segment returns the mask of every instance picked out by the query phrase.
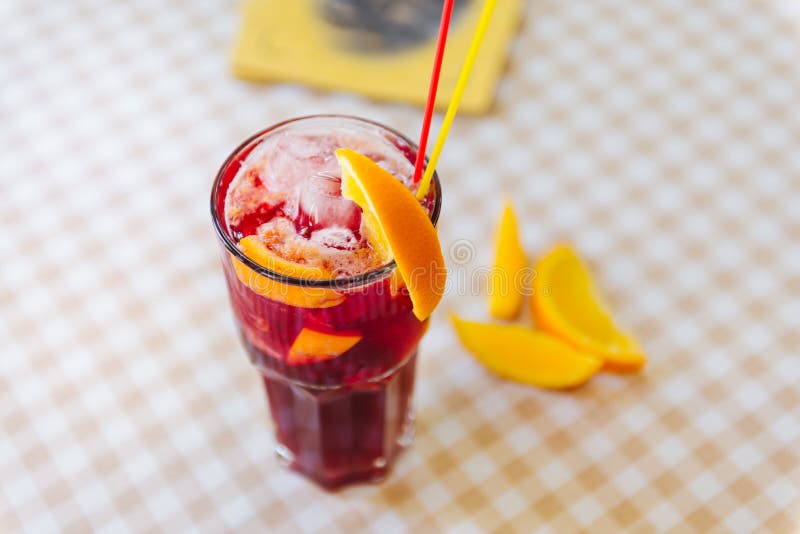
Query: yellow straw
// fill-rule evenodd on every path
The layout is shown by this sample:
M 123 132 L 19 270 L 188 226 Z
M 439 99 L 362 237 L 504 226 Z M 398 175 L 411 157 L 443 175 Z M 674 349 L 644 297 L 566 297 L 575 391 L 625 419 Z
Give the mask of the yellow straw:
M 486 0 L 484 4 L 476 30 L 458 79 L 434 147 L 419 186 L 416 196 L 421 200 L 426 196 L 429 189 L 431 180 L 451 126 L 457 111 L 488 26 L 498 0 Z M 424 146 L 419 148 L 424 151 Z

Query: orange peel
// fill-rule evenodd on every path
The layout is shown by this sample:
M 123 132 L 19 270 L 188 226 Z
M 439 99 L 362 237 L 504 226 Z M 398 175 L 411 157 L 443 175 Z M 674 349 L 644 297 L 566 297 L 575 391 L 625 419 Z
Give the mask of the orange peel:
M 232 262 L 234 270 L 238 279 L 253 291 L 270 299 L 294 306 L 308 308 L 326 308 L 340 304 L 346 297 L 332 289 L 308 287 L 288 284 L 266 277 L 254 271 L 238 259 L 232 256 Z M 297 278 L 316 280 L 330 279 L 330 274 L 323 269 L 318 267 L 299 264 L 282 258 L 265 247 L 256 235 L 243 237 L 238 244 L 246 256 L 258 264 L 276 273 Z
M 413 307 L 413 312 L 418 319 L 423 320 L 430 316 L 442 297 L 446 273 L 444 261 L 437 233 L 427 213 L 411 191 L 389 172 L 367 157 L 351 149 L 337 149 L 336 155 L 341 168 L 343 196 L 351 200 L 363 209 L 362 218 L 365 236 L 372 247 L 387 261 L 393 258 L 399 273 L 408 290 Z
M 573 249 L 567 245 L 558 245 L 537 262 L 533 294 L 530 301 L 533 319 L 538 327 L 562 339 L 577 349 L 598 355 L 604 360 L 604 370 L 619 372 L 632 372 L 641 369 L 646 362 L 646 357 L 633 337 L 617 327 L 596 291 L 590 273 Z
M 495 263 L 490 277 L 489 300 L 489 314 L 496 318 L 508 320 L 514 319 L 519 315 L 523 302 L 522 274 L 527 265 L 527 258 L 520 242 L 518 224 L 511 202 L 507 200 L 504 207 L 496 233 L 496 242 Z
M 327 333 L 304 327 L 294 340 L 287 356 L 287 364 L 300 364 L 331 359 L 344 353 L 360 341 L 363 337 L 358 333 Z
M 457 334 L 464 346 L 485 366 L 492 372 L 514 381 L 549 389 L 564 389 L 576 387 L 584 383 L 600 370 L 603 363 L 602 359 L 580 352 L 554 336 L 535 331 L 527 327 L 513 324 L 490 324 L 464 320 L 451 313 L 450 318 Z

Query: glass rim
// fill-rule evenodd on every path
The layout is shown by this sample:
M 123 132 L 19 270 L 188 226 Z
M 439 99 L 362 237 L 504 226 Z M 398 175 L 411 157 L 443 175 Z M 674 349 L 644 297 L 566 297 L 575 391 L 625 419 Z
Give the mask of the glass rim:
M 415 151 L 419 151 L 419 147 L 405 135 L 394 129 L 376 121 L 346 114 L 312 114 L 292 118 L 278 122 L 252 135 L 238 145 L 224 161 L 217 173 L 212 186 L 210 204 L 213 225 L 217 235 L 227 250 L 254 272 L 275 281 L 285 284 L 304 287 L 338 289 L 342 289 L 362 286 L 388 276 L 396 267 L 396 262 L 392 260 L 378 268 L 360 274 L 347 277 L 319 280 L 299 278 L 272 271 L 250 259 L 238 248 L 231 237 L 225 230 L 216 208 L 219 189 L 223 176 L 234 159 L 248 146 L 270 132 L 289 124 L 306 120 L 319 118 L 346 119 L 375 126 L 388 132 L 403 140 Z M 433 188 L 433 203 L 430 213 L 430 220 L 435 228 L 441 211 L 442 195 L 438 173 L 434 171 L 432 180 Z M 425 157 L 426 165 L 429 158 Z

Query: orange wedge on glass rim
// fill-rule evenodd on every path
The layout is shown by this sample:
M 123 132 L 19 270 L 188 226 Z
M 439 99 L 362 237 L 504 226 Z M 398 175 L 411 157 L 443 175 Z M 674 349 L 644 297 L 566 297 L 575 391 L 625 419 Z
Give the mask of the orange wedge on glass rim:
M 514 319 L 519 315 L 523 302 L 522 274 L 527 265 L 526 255 L 521 245 L 517 220 L 510 201 L 506 201 L 496 233 L 496 241 L 495 264 L 490 276 L 489 298 L 489 309 L 490 315 L 496 318 L 508 320 Z
M 358 332 L 344 333 L 330 333 L 318 331 L 307 327 L 302 329 L 290 348 L 287 358 L 287 364 L 299 364 L 330 359 L 342 354 L 351 348 L 363 338 Z
M 566 245 L 558 245 L 537 263 L 531 306 L 532 315 L 537 327 L 559 337 L 577 349 L 596 355 L 604 359 L 604 370 L 620 372 L 631 372 L 639 370 L 646 362 L 646 357 L 632 336 L 618 328 L 595 290 L 591 275 L 573 249 Z
M 603 364 L 602 359 L 579 351 L 555 337 L 524 326 L 511 324 L 490 324 L 464 320 L 452 313 L 450 317 L 459 338 L 466 348 L 475 355 L 478 360 L 491 371 L 503 377 L 522 383 L 550 389 L 565 389 L 575 387 L 584 383 L 600 370 Z
M 294 306 L 309 308 L 324 308 L 334 306 L 341 303 L 345 296 L 331 289 L 308 287 L 288 284 L 272 279 L 257 273 L 236 258 L 232 257 L 233 266 L 238 279 L 256 293 L 271 299 Z M 258 264 L 273 272 L 296 278 L 315 280 L 323 280 L 331 278 L 331 274 L 318 267 L 300 264 L 282 258 L 265 247 L 256 235 L 243 237 L 238 244 L 246 256 Z
M 441 299 L 446 279 L 446 270 L 437 233 L 427 213 L 411 191 L 389 172 L 367 157 L 351 149 L 337 149 L 336 156 L 341 168 L 342 194 L 363 209 L 362 219 L 365 234 L 370 244 L 387 261 L 393 258 L 397 266 L 397 270 L 409 293 L 415 316 L 421 320 L 428 318 Z

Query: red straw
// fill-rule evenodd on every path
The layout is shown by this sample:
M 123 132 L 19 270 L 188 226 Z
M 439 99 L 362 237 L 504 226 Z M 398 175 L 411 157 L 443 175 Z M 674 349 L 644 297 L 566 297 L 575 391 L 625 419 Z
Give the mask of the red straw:
M 438 85 L 451 14 L 453 6 L 453 0 L 444 0 L 439 32 L 437 40 L 436 50 L 431 78 L 423 121 L 418 150 L 416 158 L 413 182 L 418 183 L 421 178 L 433 111 L 435 103 Z

